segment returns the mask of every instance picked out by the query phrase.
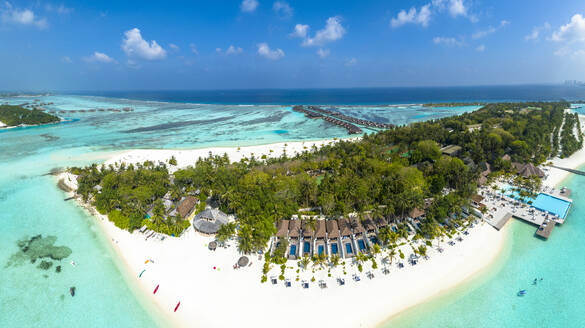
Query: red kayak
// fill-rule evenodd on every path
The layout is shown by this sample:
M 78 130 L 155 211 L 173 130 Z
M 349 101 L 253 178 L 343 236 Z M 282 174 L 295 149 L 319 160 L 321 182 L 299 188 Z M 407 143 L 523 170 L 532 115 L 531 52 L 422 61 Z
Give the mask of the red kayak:
M 180 305 L 180 302 L 178 302 L 174 310 L 174 312 L 176 312 Z
M 153 294 L 156 294 L 157 290 L 158 292 L 159 286 L 158 284 L 154 290 Z

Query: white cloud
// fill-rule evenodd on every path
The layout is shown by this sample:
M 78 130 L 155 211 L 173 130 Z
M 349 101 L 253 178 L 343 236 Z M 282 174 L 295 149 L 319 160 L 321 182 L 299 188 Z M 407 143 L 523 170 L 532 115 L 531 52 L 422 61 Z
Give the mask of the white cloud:
M 67 7 L 63 4 L 58 5 L 58 6 L 50 4 L 46 4 L 45 7 L 46 10 L 50 12 L 55 12 L 61 15 L 66 15 L 70 14 L 75 10 L 72 8 Z
M 346 61 L 345 66 L 355 66 L 357 63 L 357 59 L 355 58 L 351 58 Z
M 103 53 L 95 51 L 91 56 L 85 57 L 84 58 L 85 62 L 96 63 L 112 63 L 116 61 L 105 53 Z
M 273 5 L 273 11 L 278 15 L 283 18 L 290 18 L 293 14 L 293 10 L 287 2 L 283 1 L 275 1 Z
M 47 27 L 48 23 L 46 19 L 37 17 L 33 11 L 29 9 L 21 9 L 13 7 L 10 2 L 5 2 L 4 6 L 0 7 L 0 18 L 4 23 L 9 24 L 22 25 L 35 26 L 39 28 L 39 29 L 43 29 Z
M 317 54 L 318 54 L 320 58 L 325 58 L 329 56 L 330 52 L 330 50 L 328 49 L 324 49 L 320 48 L 319 50 L 318 48 Z
M 274 50 L 270 49 L 270 48 L 267 43 L 260 43 L 256 46 L 258 47 L 257 53 L 261 56 L 271 60 L 276 60 L 281 58 L 285 55 L 283 51 L 284 50 L 282 50 L 278 48 Z
M 478 46 L 474 49 L 479 52 L 484 52 L 486 48 L 485 45 L 482 44 Z
M 543 31 L 548 30 L 552 27 L 551 26 L 548 22 L 546 22 L 541 26 L 537 26 L 532 29 L 531 33 L 525 36 L 525 40 L 529 41 L 531 40 L 535 41 L 539 40 L 540 34 Z
M 294 30 L 290 35 L 291 37 L 306 38 L 308 32 L 309 26 L 309 25 L 300 24 L 296 24 Z
M 456 39 L 452 37 L 439 37 L 439 36 L 433 38 L 433 43 L 439 45 L 455 46 L 459 46 L 462 45 L 462 41 Z
M 450 0 L 449 5 L 449 13 L 454 17 L 458 16 L 459 15 L 463 16 L 467 16 L 467 8 L 465 5 L 463 0 Z
M 226 55 L 234 55 L 241 54 L 243 51 L 244 50 L 240 47 L 235 47 L 232 45 L 230 45 L 226 51 Z
M 170 43 L 169 46 L 170 49 L 174 51 L 179 51 L 180 49 L 180 47 L 173 43 Z
M 483 30 L 476 32 L 472 34 L 472 39 L 480 39 L 484 37 L 494 33 L 500 29 L 510 24 L 509 21 L 503 20 L 500 23 L 500 25 L 496 27 L 490 26 L 485 30 Z
M 136 57 L 141 58 L 147 60 L 158 60 L 166 58 L 166 52 L 154 39 L 149 43 L 141 37 L 141 32 L 138 28 L 134 28 L 129 30 L 124 33 L 125 37 L 123 38 L 121 47 L 126 54 L 130 57 Z
M 198 50 L 195 44 L 193 43 L 192 43 L 188 46 L 190 46 L 191 52 L 197 55 L 198 55 Z
M 391 19 L 391 27 L 395 28 L 409 23 L 416 24 L 420 25 L 424 27 L 428 26 L 431 16 L 431 9 L 430 11 L 431 4 L 423 5 L 417 12 L 417 9 L 413 7 L 408 11 L 402 10 L 397 14 L 397 17 Z
M 575 14 L 571 19 L 569 23 L 563 25 L 556 31 L 554 31 L 551 37 L 551 40 L 556 41 L 566 41 L 570 42 L 581 41 L 585 41 L 585 18 L 580 14 Z
M 61 59 L 62 62 L 67 63 L 72 63 L 72 61 L 70 57 L 68 56 L 63 56 Z
M 323 29 L 316 32 L 315 36 L 311 38 L 308 34 L 302 44 L 304 46 L 320 46 L 326 43 L 334 41 L 341 39 L 346 32 L 344 28 L 341 24 L 341 18 L 337 16 L 327 18 L 326 25 Z M 300 24 L 294 27 L 296 32 L 296 27 Z
M 250 13 L 255 11 L 259 4 L 257 0 L 243 0 L 240 6 L 241 11 Z

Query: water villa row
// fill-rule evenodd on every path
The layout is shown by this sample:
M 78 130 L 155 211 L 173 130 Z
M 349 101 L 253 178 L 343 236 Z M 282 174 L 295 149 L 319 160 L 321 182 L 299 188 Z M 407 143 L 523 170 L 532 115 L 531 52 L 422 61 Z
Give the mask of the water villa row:
M 98 108 L 90 109 L 70 110 L 62 110 L 58 111 L 52 110 L 48 112 L 52 113 L 58 113 L 62 114 L 67 113 L 81 113 L 102 112 L 130 112 L 134 111 L 134 109 L 130 107 L 124 107 L 120 109 L 116 108 Z
M 303 106 L 294 106 L 293 111 L 304 113 L 306 117 L 314 119 L 320 118 L 330 123 L 343 127 L 347 129 L 349 134 L 359 134 L 363 133 L 362 129 L 353 124 L 344 121 L 328 116 L 323 115 L 323 114 L 305 109 Z
M 315 106 L 308 106 L 309 109 L 323 114 L 330 115 L 335 117 L 352 123 L 359 124 L 365 126 L 377 128 L 381 128 L 386 129 L 392 128 L 395 126 L 393 124 L 385 123 L 380 123 L 362 119 L 357 118 L 346 115 L 339 112 L 325 109 Z
M 278 222 L 276 236 L 273 240 L 271 249 L 273 254 L 283 241 L 288 241 L 286 252 L 287 259 L 295 260 L 305 256 L 321 255 L 330 256 L 336 255 L 342 258 L 351 258 L 355 256 L 357 252 L 367 253 L 374 245 L 378 243 L 378 230 L 389 225 L 387 221 L 383 219 L 379 219 L 373 220 L 368 218 L 362 221 L 356 218 L 350 219 L 342 218 L 344 219 L 322 219 L 313 221 L 296 219 L 288 220 L 282 220 Z M 396 229 L 396 225 L 392 225 L 392 229 Z

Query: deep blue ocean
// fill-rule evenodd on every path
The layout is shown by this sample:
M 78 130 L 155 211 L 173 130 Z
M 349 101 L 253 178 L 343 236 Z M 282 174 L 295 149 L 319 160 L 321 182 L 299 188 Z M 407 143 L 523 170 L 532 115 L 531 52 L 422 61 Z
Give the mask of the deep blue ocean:
M 411 87 L 377 88 L 327 89 L 264 89 L 242 90 L 203 90 L 195 91 L 191 90 L 175 91 L 170 90 L 162 91 L 84 91 L 74 92 L 70 94 L 89 95 L 150 101 L 175 102 L 184 102 L 208 104 L 261 104 L 282 105 L 305 104 L 358 105 L 402 104 L 457 101 L 466 102 L 545 101 L 566 100 L 572 101 L 585 99 L 585 87 L 558 85 L 545 85 L 482 86 L 462 87 Z

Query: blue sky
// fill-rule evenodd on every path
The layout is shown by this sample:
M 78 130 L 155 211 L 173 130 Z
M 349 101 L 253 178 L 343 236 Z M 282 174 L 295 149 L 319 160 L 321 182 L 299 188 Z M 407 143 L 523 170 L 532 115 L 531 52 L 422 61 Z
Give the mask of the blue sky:
M 477 85 L 562 82 L 567 79 L 585 79 L 585 1 L 499 1 L 473 0 L 377 1 L 273 1 L 262 0 L 218 1 L 78 1 L 74 2 L 14 1 L 0 2 L 0 90 L 62 90 L 291 88 Z

